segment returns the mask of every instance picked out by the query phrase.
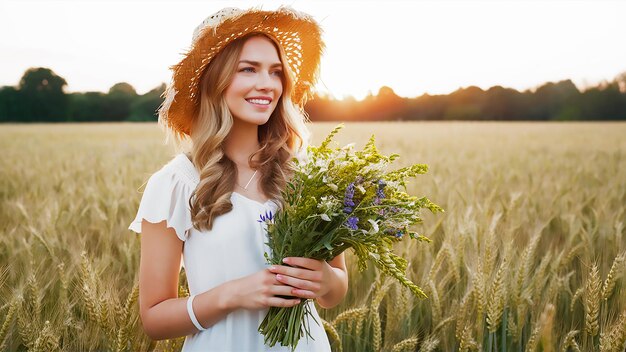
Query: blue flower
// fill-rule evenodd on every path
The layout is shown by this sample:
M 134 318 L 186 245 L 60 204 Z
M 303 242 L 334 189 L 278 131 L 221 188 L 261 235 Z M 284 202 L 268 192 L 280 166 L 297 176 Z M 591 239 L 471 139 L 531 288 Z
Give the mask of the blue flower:
M 256 221 L 261 223 L 268 221 L 272 221 L 274 216 L 273 215 L 272 211 L 269 211 L 269 214 L 266 210 L 265 215 L 261 214 L 260 215 L 260 219 Z
M 344 212 L 347 214 L 351 213 L 355 204 L 353 200 L 355 187 L 354 183 L 350 183 L 347 187 L 345 192 L 344 199 Z
M 397 238 L 401 238 L 403 235 L 403 233 L 401 229 L 399 229 L 387 228 L 384 232 Z
M 346 225 L 347 227 L 353 230 L 357 230 L 358 228 L 357 223 L 358 225 L 358 217 L 353 216 L 347 219 Z

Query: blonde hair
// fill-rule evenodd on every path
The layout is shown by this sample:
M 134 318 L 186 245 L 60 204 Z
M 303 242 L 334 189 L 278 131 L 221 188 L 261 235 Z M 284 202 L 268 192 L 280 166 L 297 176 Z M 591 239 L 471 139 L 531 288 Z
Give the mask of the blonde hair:
M 233 207 L 230 198 L 235 186 L 237 171 L 235 163 L 224 153 L 223 144 L 233 125 L 233 118 L 225 101 L 224 94 L 229 85 L 236 70 L 240 54 L 246 40 L 254 36 L 262 36 L 269 39 L 275 46 L 283 66 L 282 84 L 284 90 L 268 122 L 258 128 L 258 137 L 261 148 L 252 154 L 248 160 L 251 168 L 258 170 L 261 174 L 259 184 L 263 192 L 282 209 L 284 200 L 281 193 L 293 172 L 292 158 L 306 150 L 309 143 L 310 134 L 305 123 L 309 121 L 306 113 L 295 105 L 291 99 L 294 83 L 294 76 L 286 62 L 285 52 L 276 39 L 264 33 L 252 33 L 233 41 L 215 56 L 202 74 L 200 82 L 200 102 L 188 142 L 189 148 L 180 148 L 186 141 L 176 137 L 175 143 L 179 149 L 189 149 L 193 163 L 200 173 L 200 180 L 189 202 L 194 228 L 210 230 L 216 217 L 231 211 Z M 258 155 L 258 161 L 252 159 Z

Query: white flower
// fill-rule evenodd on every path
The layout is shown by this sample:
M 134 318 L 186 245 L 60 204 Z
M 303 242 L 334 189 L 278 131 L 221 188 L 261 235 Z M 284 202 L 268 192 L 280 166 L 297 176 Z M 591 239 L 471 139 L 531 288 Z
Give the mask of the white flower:
M 323 220 L 327 221 L 331 221 L 330 217 L 327 214 L 323 213 L 325 214 L 321 214 L 320 216 Z
M 365 188 L 361 185 L 357 185 L 356 188 L 363 194 L 367 193 L 366 192 Z
M 332 213 L 336 205 L 336 202 L 332 197 L 322 196 L 319 201 L 317 207 L 319 209 L 324 213 Z
M 350 143 L 346 145 L 341 148 L 341 150 L 352 150 L 355 145 L 355 143 Z
M 338 190 L 338 186 L 334 184 L 330 183 L 331 184 L 327 184 L 333 191 L 337 191 Z
M 368 219 L 368 223 L 369 221 L 372 226 L 372 228 L 369 232 L 370 234 L 374 234 L 378 232 L 379 232 L 379 228 L 378 224 L 375 220 L 371 219 Z
M 386 162 L 384 161 L 380 161 L 377 163 L 368 165 L 365 167 L 364 167 L 362 171 L 365 173 L 369 173 L 371 171 L 384 171 L 386 164 Z

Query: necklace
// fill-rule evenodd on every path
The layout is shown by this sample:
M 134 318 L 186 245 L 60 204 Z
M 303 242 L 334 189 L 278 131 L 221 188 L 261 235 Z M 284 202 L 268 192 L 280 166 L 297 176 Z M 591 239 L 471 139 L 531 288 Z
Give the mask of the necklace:
M 247 190 L 247 188 L 252 180 L 256 174 L 258 170 L 255 170 L 254 174 L 252 176 L 248 182 L 245 187 L 240 186 L 238 183 L 236 183 L 237 185 L 238 186 L 246 190 Z

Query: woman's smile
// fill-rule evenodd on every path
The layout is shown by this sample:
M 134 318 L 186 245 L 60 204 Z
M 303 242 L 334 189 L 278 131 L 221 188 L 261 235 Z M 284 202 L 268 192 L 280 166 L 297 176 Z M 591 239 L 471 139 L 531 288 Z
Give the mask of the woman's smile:
M 276 48 L 270 39 L 258 35 L 246 41 L 240 54 L 237 71 L 225 92 L 225 100 L 233 117 L 243 122 L 259 125 L 266 123 L 275 109 L 283 91 L 282 82 L 282 64 Z

